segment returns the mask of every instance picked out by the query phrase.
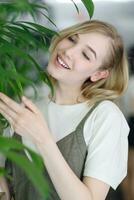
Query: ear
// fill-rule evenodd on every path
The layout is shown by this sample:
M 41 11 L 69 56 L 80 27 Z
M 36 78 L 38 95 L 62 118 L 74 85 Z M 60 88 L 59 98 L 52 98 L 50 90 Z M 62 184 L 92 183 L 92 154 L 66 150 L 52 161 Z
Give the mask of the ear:
M 107 70 L 104 70 L 100 71 L 96 71 L 92 76 L 91 74 L 90 80 L 93 82 L 95 82 L 101 79 L 106 79 L 109 75 L 109 71 Z

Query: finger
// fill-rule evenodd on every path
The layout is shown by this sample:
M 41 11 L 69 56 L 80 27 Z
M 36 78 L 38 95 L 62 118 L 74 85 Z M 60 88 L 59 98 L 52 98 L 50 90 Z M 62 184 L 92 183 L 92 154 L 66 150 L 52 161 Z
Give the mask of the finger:
M 23 101 L 22 100 L 20 104 L 22 108 L 25 108 L 25 105 Z
M 17 116 L 16 112 L 12 110 L 4 103 L 0 101 L 0 111 L 1 115 L 2 113 L 6 115 L 8 118 L 8 115 L 10 119 L 11 117 L 13 121 L 14 119 L 14 122 Z
M 13 126 L 14 125 L 14 121 L 11 116 L 10 118 L 10 115 L 6 114 L 0 107 L 0 113 L 4 116 L 2 117 L 6 118 L 9 123 Z
M 39 114 L 40 112 L 33 102 L 29 99 L 24 96 L 22 98 L 22 102 L 24 103 L 25 107 L 26 107 L 30 110 L 36 114 Z
M 0 100 L 8 106 L 8 107 L 16 112 L 20 112 L 22 108 L 21 107 L 18 103 L 13 100 L 6 95 L 0 92 Z

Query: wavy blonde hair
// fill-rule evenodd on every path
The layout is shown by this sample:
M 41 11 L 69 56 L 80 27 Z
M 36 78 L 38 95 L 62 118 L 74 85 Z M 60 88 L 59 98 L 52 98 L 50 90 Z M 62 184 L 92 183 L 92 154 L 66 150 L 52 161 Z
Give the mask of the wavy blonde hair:
M 123 42 L 121 37 L 113 26 L 105 22 L 104 22 L 97 20 L 90 20 L 92 21 L 87 21 L 73 26 L 60 31 L 58 37 L 57 35 L 53 37 L 49 50 L 52 54 L 54 50 L 55 49 L 57 44 L 63 39 L 75 34 L 81 34 L 88 33 L 92 32 L 99 33 L 109 38 L 110 47 L 105 59 L 103 60 L 102 64 L 99 68 L 100 70 L 104 70 L 106 69 L 110 71 L 109 76 L 105 79 L 98 80 L 97 82 L 91 82 L 90 77 L 84 82 L 81 88 L 81 95 L 87 100 L 89 100 L 89 104 L 104 100 L 114 100 L 120 96 L 124 93 L 127 87 L 128 83 L 128 64 Z M 53 83 L 55 82 L 54 78 L 50 77 Z

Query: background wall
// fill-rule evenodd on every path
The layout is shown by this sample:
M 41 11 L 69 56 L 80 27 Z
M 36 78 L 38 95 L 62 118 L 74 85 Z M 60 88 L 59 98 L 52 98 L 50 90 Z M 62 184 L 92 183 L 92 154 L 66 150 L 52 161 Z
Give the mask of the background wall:
M 95 5 L 95 11 L 93 17 L 93 19 L 98 19 L 106 21 L 111 23 L 116 26 L 117 30 L 118 29 L 122 36 L 125 42 L 126 47 L 128 48 L 129 46 L 134 44 L 134 0 L 93 0 L 93 1 Z M 77 0 L 74 0 L 77 4 L 80 10 L 79 16 L 71 0 L 42 0 L 44 1 L 49 5 L 51 12 L 51 17 L 52 17 L 59 28 L 60 29 L 71 25 L 76 23 L 77 22 L 87 20 L 89 19 L 87 12 L 81 1 Z

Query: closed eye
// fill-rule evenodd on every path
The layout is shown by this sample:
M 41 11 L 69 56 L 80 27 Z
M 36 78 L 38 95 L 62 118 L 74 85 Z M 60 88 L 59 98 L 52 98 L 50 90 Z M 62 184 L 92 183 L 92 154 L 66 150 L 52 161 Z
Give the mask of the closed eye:
M 84 57 L 88 60 L 90 60 L 90 59 L 84 51 L 83 53 L 82 53 Z
M 68 40 L 74 43 L 76 43 L 76 37 L 74 36 L 70 36 L 69 35 Z

